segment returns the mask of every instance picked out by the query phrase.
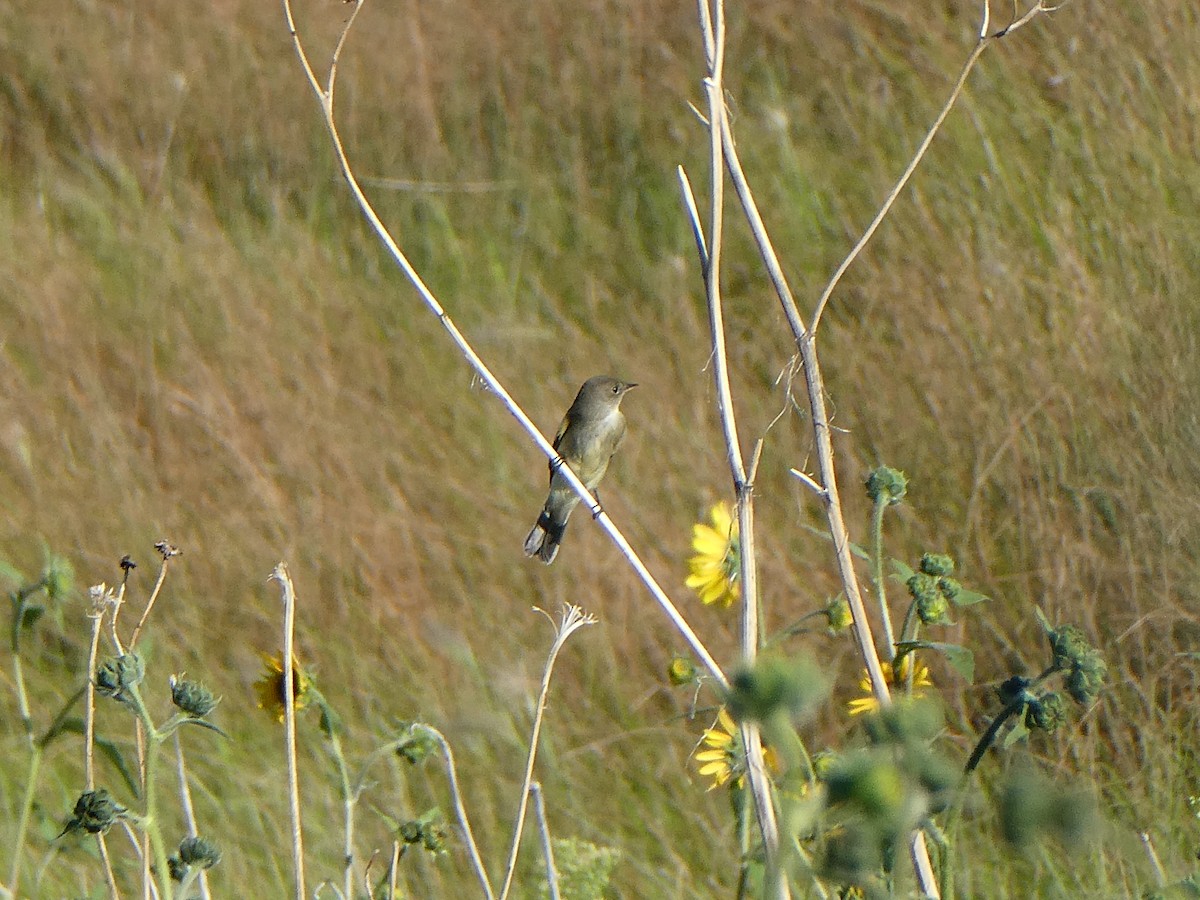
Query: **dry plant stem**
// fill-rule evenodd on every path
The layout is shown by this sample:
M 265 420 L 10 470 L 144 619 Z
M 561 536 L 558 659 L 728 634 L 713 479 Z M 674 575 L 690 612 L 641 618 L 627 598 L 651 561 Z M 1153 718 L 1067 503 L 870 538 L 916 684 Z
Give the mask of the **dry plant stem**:
M 433 738 L 439 745 L 446 764 L 447 775 L 458 821 L 466 842 L 466 848 L 486 900 L 494 900 L 494 895 L 473 835 L 462 798 L 452 751 L 444 736 L 436 728 L 420 723 L 412 725 L 413 730 L 419 730 Z
M 890 703 L 890 692 L 882 670 L 860 591 L 850 549 L 850 540 L 843 516 L 837 486 L 830 427 L 826 408 L 823 382 L 813 334 L 805 329 L 798 315 L 792 295 L 764 226 L 735 152 L 727 152 L 726 160 L 756 241 L 793 329 L 800 354 L 808 392 L 818 466 L 819 489 L 817 495 L 824 505 L 831 535 L 833 539 L 839 576 L 851 610 L 855 633 L 874 694 L 882 704 Z M 938 898 L 939 892 L 922 831 L 914 832 L 910 848 L 920 887 L 926 896 Z M 734 148 L 726 117 L 721 117 L 727 151 Z M 814 484 L 814 479 L 804 477 L 805 483 Z
M 102 629 L 104 613 L 104 606 L 102 606 L 89 616 L 92 621 L 92 630 L 87 667 L 88 677 L 85 693 L 84 748 L 85 760 L 85 790 L 90 791 L 95 789 L 94 745 L 95 739 L 95 687 L 92 673 L 96 672 L 99 646 Z M 110 899 L 119 900 L 120 896 L 107 847 L 105 835 L 99 832 L 96 838 L 105 873 Z
M 722 0 L 699 0 L 699 13 L 708 69 L 705 85 L 708 103 L 710 169 L 712 176 L 708 250 L 705 254 L 703 235 L 698 219 L 693 221 L 707 297 L 713 353 L 714 375 L 718 408 L 737 500 L 742 598 L 742 654 L 746 665 L 752 665 L 757 656 L 760 628 L 753 527 L 752 480 L 747 475 L 736 424 L 728 368 L 720 284 L 720 264 L 723 245 L 724 167 L 721 121 L 724 117 L 723 68 L 725 49 L 724 9 Z M 746 766 L 769 872 L 774 870 L 778 861 L 779 839 L 776 815 L 764 763 L 761 736 L 757 723 L 743 722 L 740 727 L 746 754 Z M 778 895 L 788 896 L 786 879 L 780 879 Z M 689 211 L 697 209 L 688 189 L 686 194 Z
M 135 747 L 143 795 L 145 796 L 149 779 L 147 752 L 143 723 L 140 718 L 135 721 Z M 141 836 L 143 850 L 142 857 L 143 900 L 149 900 L 153 881 L 151 870 L 151 861 L 152 851 L 150 829 L 143 829 Z
M 960 95 L 970 73 L 978 59 L 990 44 L 1006 36 L 1026 24 L 1041 13 L 1050 12 L 1057 8 L 1039 2 L 1011 24 L 992 34 L 988 34 L 990 15 L 988 0 L 984 0 L 982 22 L 978 40 L 967 59 L 949 96 L 905 170 L 858 241 L 840 264 L 818 300 L 809 330 L 815 335 L 817 331 L 824 311 L 834 291 L 845 273 L 873 236 L 918 167 L 932 142 Z
M 112 603 L 112 614 L 109 620 L 110 628 L 110 638 L 116 655 L 120 656 L 125 654 L 125 648 L 120 640 L 117 625 L 120 612 L 124 604 L 124 597 L 126 590 L 126 584 L 122 583 L 117 592 L 115 599 Z
M 110 900 L 121 900 L 121 895 L 116 882 L 110 855 L 106 843 L 105 835 L 97 834 L 97 842 L 105 874 L 106 882 L 109 893 Z
M 173 735 L 174 746 L 176 759 L 176 770 L 179 786 L 181 805 L 188 831 L 188 836 L 197 837 L 198 831 L 187 773 L 185 758 L 180 736 L 180 732 L 176 730 Z M 200 897 L 204 900 L 210 900 L 211 896 L 207 878 L 207 869 L 201 869 L 199 876 Z
M 95 789 L 94 744 L 95 738 L 95 693 L 94 674 L 97 667 L 98 651 L 103 619 L 103 608 L 98 615 L 92 615 L 92 630 L 87 667 L 88 677 L 85 696 L 84 745 L 85 781 L 85 789 L 90 791 Z
M 399 841 L 393 841 L 391 861 L 389 874 L 388 889 L 388 900 L 395 900 L 396 896 L 397 871 L 400 853 L 400 845 Z
M 1006 28 L 988 35 L 988 11 L 985 3 L 981 37 L 969 56 L 947 101 L 910 163 L 867 231 L 840 266 L 818 302 L 810 328 L 804 326 L 742 172 L 727 120 L 722 117 L 726 162 L 772 280 L 775 285 L 798 346 L 809 394 L 819 469 L 819 479 L 805 479 L 811 486 L 820 485 L 818 494 L 825 506 L 836 549 L 839 571 L 854 617 L 856 633 L 875 695 L 883 702 L 888 702 L 888 687 L 881 670 L 858 587 L 837 488 L 830 428 L 824 400 L 824 389 L 815 340 L 815 332 L 825 307 L 839 280 L 873 235 L 912 175 L 961 92 L 971 70 L 988 45 L 1053 8 L 1039 3 Z M 914 834 L 911 850 L 921 888 L 927 895 L 937 896 L 936 883 L 922 833 Z
M 533 781 L 533 773 L 548 693 L 556 659 L 567 639 L 578 629 L 595 623 L 596 619 L 575 606 L 566 606 L 561 623 L 556 629 L 556 637 L 546 660 L 529 742 L 525 772 L 521 787 L 518 809 L 510 851 L 499 900 L 506 900 L 510 891 L 515 872 L 531 786 Z
M 557 871 L 555 865 L 552 844 L 545 812 L 543 792 L 539 782 L 534 782 L 530 787 L 530 791 L 533 797 L 535 816 L 538 826 L 546 869 L 547 887 L 550 900 L 560 900 Z
M 132 634 L 129 644 L 129 652 L 133 652 L 135 646 L 165 580 L 168 563 L 172 557 L 167 556 L 163 560 L 153 589 L 141 616 Z
M 701 663 L 721 688 L 728 688 L 728 681 L 724 672 L 620 531 L 572 470 L 564 464 L 546 438 L 476 353 L 416 271 L 378 216 L 362 190 L 346 155 L 334 118 L 334 98 L 332 87 L 336 74 L 336 55 L 343 47 L 351 26 L 364 4 L 364 0 L 358 1 L 338 42 L 327 90 L 322 87 L 314 72 L 296 28 L 290 0 L 283 0 L 287 22 L 294 46 L 312 90 L 317 97 L 344 177 L 366 219 L 430 311 L 436 316 L 477 376 L 500 401 L 548 459 L 559 464 L 559 469 L 572 488 L 589 508 L 593 518 L 612 540 Z
M 306 894 L 303 849 L 303 844 L 296 747 L 296 715 L 293 679 L 295 600 L 294 587 L 285 563 L 281 561 L 274 569 L 270 577 L 280 584 L 284 609 L 283 651 L 285 731 L 289 804 L 291 823 L 292 853 L 294 876 L 294 895 L 297 900 L 305 900 Z
M 353 898 L 353 878 L 355 809 L 359 792 L 352 788 L 343 750 L 336 729 L 330 729 L 329 740 L 334 749 L 333 755 L 338 769 L 341 787 L 343 806 L 343 897 Z

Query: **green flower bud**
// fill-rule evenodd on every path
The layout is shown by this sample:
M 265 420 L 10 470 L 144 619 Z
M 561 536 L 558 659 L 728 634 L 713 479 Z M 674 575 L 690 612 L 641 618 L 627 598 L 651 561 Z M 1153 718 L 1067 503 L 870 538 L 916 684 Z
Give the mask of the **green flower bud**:
M 672 658 L 667 671 L 669 682 L 674 686 L 681 686 L 695 683 L 697 678 L 697 669 L 691 660 L 681 655 L 677 655 Z
M 178 856 L 173 855 L 168 858 L 168 869 L 171 880 L 177 883 L 182 883 L 189 873 L 189 866 L 182 861 Z
M 898 696 L 895 701 L 869 717 L 865 723 L 868 736 L 874 744 L 906 745 L 931 741 L 941 730 L 944 724 L 944 714 L 940 704 L 933 699 Z
M 1039 699 L 1032 701 L 1027 705 L 1025 719 L 1025 726 L 1031 730 L 1042 730 L 1049 733 L 1055 731 L 1066 722 L 1067 715 L 1065 701 L 1061 694 L 1052 691 Z
M 95 687 L 99 694 L 121 701 L 125 700 L 125 691 L 141 683 L 144 677 L 144 662 L 135 654 L 125 654 L 119 657 L 110 659 L 97 668 L 95 675 Z
M 183 863 L 189 866 L 209 869 L 221 861 L 221 852 L 215 845 L 200 837 L 187 837 L 179 844 L 179 857 Z
M 953 602 L 957 596 L 961 593 L 962 589 L 961 583 L 954 579 L 949 577 L 940 577 L 938 580 L 938 589 L 947 600 Z
M 435 739 L 425 731 L 415 730 L 406 734 L 396 750 L 397 755 L 404 759 L 412 765 L 416 765 L 421 763 L 436 750 L 437 746 Z M 407 723 L 402 723 L 402 727 L 409 727 Z
M 914 600 L 920 602 L 922 598 L 932 599 L 941 596 L 938 587 L 937 578 L 925 573 L 916 573 L 907 580 L 906 586 Z
M 828 786 L 830 803 L 846 803 L 855 805 L 872 821 L 888 829 L 897 823 L 905 804 L 905 787 L 903 775 L 897 766 L 885 756 L 872 753 L 860 753 L 842 760 L 840 764 L 826 776 L 825 781 Z
M 865 484 L 868 497 L 875 503 L 899 504 L 904 499 L 907 489 L 907 479 L 904 473 L 898 470 L 887 467 L 879 467 L 870 473 Z
M 933 594 L 924 594 L 917 598 L 917 612 L 923 624 L 950 624 L 949 613 L 949 601 L 939 592 Z
M 185 713 L 198 718 L 202 718 L 210 713 L 219 702 L 208 689 L 200 683 L 193 681 L 178 679 L 172 675 L 170 682 L 173 703 Z
M 821 863 L 821 874 L 832 881 L 848 883 L 862 882 L 881 869 L 883 862 L 883 854 L 880 840 L 873 830 L 861 824 L 851 822 L 829 833 L 826 837 L 825 853 Z
M 423 823 L 418 820 L 408 820 L 400 825 L 398 832 L 399 837 L 407 844 L 414 844 L 422 841 L 422 833 L 424 829 Z
M 73 810 L 73 815 L 64 829 L 63 834 L 76 832 L 82 830 L 92 834 L 104 833 L 128 810 L 116 803 L 106 789 L 101 788 L 96 790 L 84 792 L 77 801 Z
M 445 853 L 446 835 L 444 826 L 439 823 L 430 823 L 425 826 L 422 831 L 422 844 L 425 850 L 434 854 Z
M 1082 705 L 1090 704 L 1095 700 L 1103 686 L 1107 672 L 1107 665 L 1096 651 L 1092 650 L 1080 658 L 1072 668 L 1066 680 L 1067 691 L 1074 700 Z
M 1048 637 L 1053 655 L 1055 666 L 1061 669 L 1066 669 L 1074 666 L 1081 659 L 1094 651 L 1082 630 L 1072 625 L 1064 625 L 1049 632 Z
M 910 766 L 915 766 L 915 775 L 918 782 L 928 794 L 930 812 L 935 814 L 946 809 L 951 803 L 960 780 L 960 767 L 941 755 L 926 751 L 909 754 L 908 761 Z
M 838 633 L 848 628 L 853 622 L 851 611 L 848 603 L 844 596 L 839 596 L 828 603 L 824 611 L 828 624 L 828 628 L 831 633 Z
M 945 554 L 937 554 L 927 553 L 922 556 L 918 567 L 920 572 L 934 576 L 948 576 L 953 574 L 955 566 L 953 558 Z
M 759 658 L 752 669 L 743 669 L 734 675 L 726 702 L 728 710 L 735 721 L 767 721 L 779 713 L 793 718 L 802 715 L 824 695 L 824 683 L 811 665 L 769 657 Z

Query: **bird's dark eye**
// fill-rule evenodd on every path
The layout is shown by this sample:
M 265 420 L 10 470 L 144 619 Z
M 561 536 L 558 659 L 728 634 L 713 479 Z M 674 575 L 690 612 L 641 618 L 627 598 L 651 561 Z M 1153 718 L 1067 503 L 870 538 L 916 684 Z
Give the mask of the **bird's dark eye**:
M 619 385 L 615 385 L 612 387 L 612 391 L 614 394 L 619 393 L 620 389 Z

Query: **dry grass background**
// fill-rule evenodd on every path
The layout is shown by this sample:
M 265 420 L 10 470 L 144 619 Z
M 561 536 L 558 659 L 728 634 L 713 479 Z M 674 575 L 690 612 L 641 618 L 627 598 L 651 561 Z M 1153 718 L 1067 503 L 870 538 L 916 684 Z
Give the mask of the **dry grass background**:
M 141 597 L 151 584 L 151 543 L 164 535 L 186 550 L 155 618 L 151 678 L 185 670 L 226 697 L 217 716 L 235 742 L 192 736 L 200 817 L 226 850 L 217 889 L 286 884 L 278 734 L 252 710 L 259 651 L 277 647 L 279 604 L 264 579 L 278 558 L 289 561 L 301 598 L 300 645 L 362 754 L 393 717 L 430 719 L 455 743 L 487 859 L 500 860 L 547 628 L 529 608 L 580 602 L 603 622 L 574 641 L 559 669 L 541 769 L 556 832 L 621 847 L 620 896 L 692 897 L 727 892 L 735 871 L 726 804 L 691 775 L 685 760 L 700 727 L 676 720 L 687 701 L 663 688 L 663 669 L 678 644 L 598 531 L 577 520 L 554 568 L 528 565 L 518 548 L 541 500 L 545 464 L 468 374 L 361 224 L 341 184 L 275 4 L 227 0 L 200 7 L 157 0 L 11 0 L 0 16 L 0 382 L 0 556 L 32 573 L 47 547 L 72 559 L 82 584 L 115 579 L 119 556 L 135 553 Z M 1074 734 L 1032 747 L 1053 769 L 1095 782 L 1109 823 L 1089 867 L 1004 858 L 992 845 L 985 779 L 967 889 L 979 896 L 1025 896 L 1033 877 L 1047 894 L 1146 886 L 1133 832 L 1151 828 L 1167 866 L 1185 875 L 1197 837 L 1183 798 L 1196 789 L 1194 662 L 1174 655 L 1197 646 L 1200 323 L 1200 13 L 1186 3 L 1075 3 L 989 52 L 909 191 L 837 296 L 822 334 L 845 485 L 883 461 L 911 474 L 912 500 L 889 530 L 895 556 L 942 548 L 957 555 L 966 581 L 996 598 L 950 634 L 978 648 L 981 683 L 1038 667 L 1044 652 L 1030 607 L 1085 627 L 1109 657 L 1114 688 Z M 382 214 L 460 325 L 547 431 L 585 376 L 608 370 L 644 384 L 625 404 L 633 432 L 606 484 L 605 504 L 724 660 L 734 661 L 733 621 L 688 602 L 682 586 L 691 522 L 730 489 L 714 413 L 700 284 L 673 180 L 677 162 L 700 179 L 705 144 L 686 102 L 701 97 L 692 8 L 655 2 L 493 3 L 408 0 L 367 9 L 343 65 L 340 122 L 360 176 L 419 183 L 372 189 Z M 977 24 L 974 4 L 770 3 L 731 6 L 730 87 L 743 156 L 799 294 L 813 297 L 899 172 L 957 73 Z M 805 422 L 792 415 L 770 433 L 759 488 L 765 599 L 777 627 L 822 603 L 835 588 L 826 545 L 801 528 L 817 511 L 785 473 L 808 458 Z M 755 434 L 787 403 L 775 380 L 791 353 L 745 235 L 732 235 L 727 266 L 732 353 L 742 427 Z M 82 603 L 66 608 L 64 634 L 38 644 L 36 691 L 45 699 L 69 693 L 85 636 Z M 315 736 L 305 786 L 313 856 L 336 868 L 335 798 Z M 80 789 L 76 752 L 62 748 L 37 802 L 52 829 Z M 381 775 L 376 804 L 401 818 L 438 794 L 399 770 Z M 967 735 L 995 705 L 986 686 L 961 689 L 942 671 L 955 729 Z M 465 865 L 414 863 L 413 895 L 455 896 Z M 797 643 L 844 677 L 837 696 L 853 693 L 856 667 L 848 642 Z M 347 9 L 333 2 L 302 6 L 302 27 L 317 44 L 335 36 Z M 76 848 L 50 876 L 51 897 L 97 882 Z M 0 836 L 19 799 L 20 766 L 0 773 Z M 21 744 L 7 689 L 0 738 L 9 755 Z M 812 741 L 839 734 L 841 708 L 830 708 Z M 386 835 L 365 816 L 367 843 Z

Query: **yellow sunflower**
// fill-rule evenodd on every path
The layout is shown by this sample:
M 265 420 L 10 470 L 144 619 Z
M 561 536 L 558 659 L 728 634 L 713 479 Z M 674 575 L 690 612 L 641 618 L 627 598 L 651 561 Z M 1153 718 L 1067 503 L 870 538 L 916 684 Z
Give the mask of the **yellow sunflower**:
M 732 779 L 735 787 L 742 787 L 746 769 L 746 759 L 739 729 L 723 706 L 712 728 L 706 730 L 700 744 L 707 749 L 701 749 L 694 753 L 695 760 L 700 763 L 699 774 L 710 777 L 712 781 L 708 791 L 724 785 Z M 769 771 L 778 772 L 780 767 L 778 757 L 771 747 L 763 747 L 764 762 Z
M 878 711 L 880 703 L 873 693 L 869 676 L 865 670 L 859 686 L 864 695 L 848 702 L 848 712 L 852 716 Z M 893 666 L 887 662 L 882 663 L 883 674 L 893 692 L 906 690 L 909 671 L 913 657 L 910 653 L 903 658 L 897 672 L 893 673 Z M 911 697 L 915 698 L 922 696 L 926 693 L 925 689 L 933 686 L 928 668 L 919 663 L 913 675 Z
M 693 548 L 697 554 L 689 559 L 689 575 L 685 582 L 688 587 L 696 590 L 704 604 L 720 604 L 729 608 L 740 596 L 740 546 L 737 524 L 732 518 L 729 506 L 723 502 L 712 506 L 709 515 L 710 524 L 700 523 L 693 526 Z
M 254 686 L 258 696 L 258 707 L 264 710 L 279 722 L 283 722 L 285 718 L 285 680 L 282 652 L 276 655 L 262 654 L 263 668 L 261 677 Z M 293 655 L 292 668 L 292 684 L 294 708 L 297 712 L 306 706 L 310 699 L 311 680 L 301 667 L 297 659 Z

